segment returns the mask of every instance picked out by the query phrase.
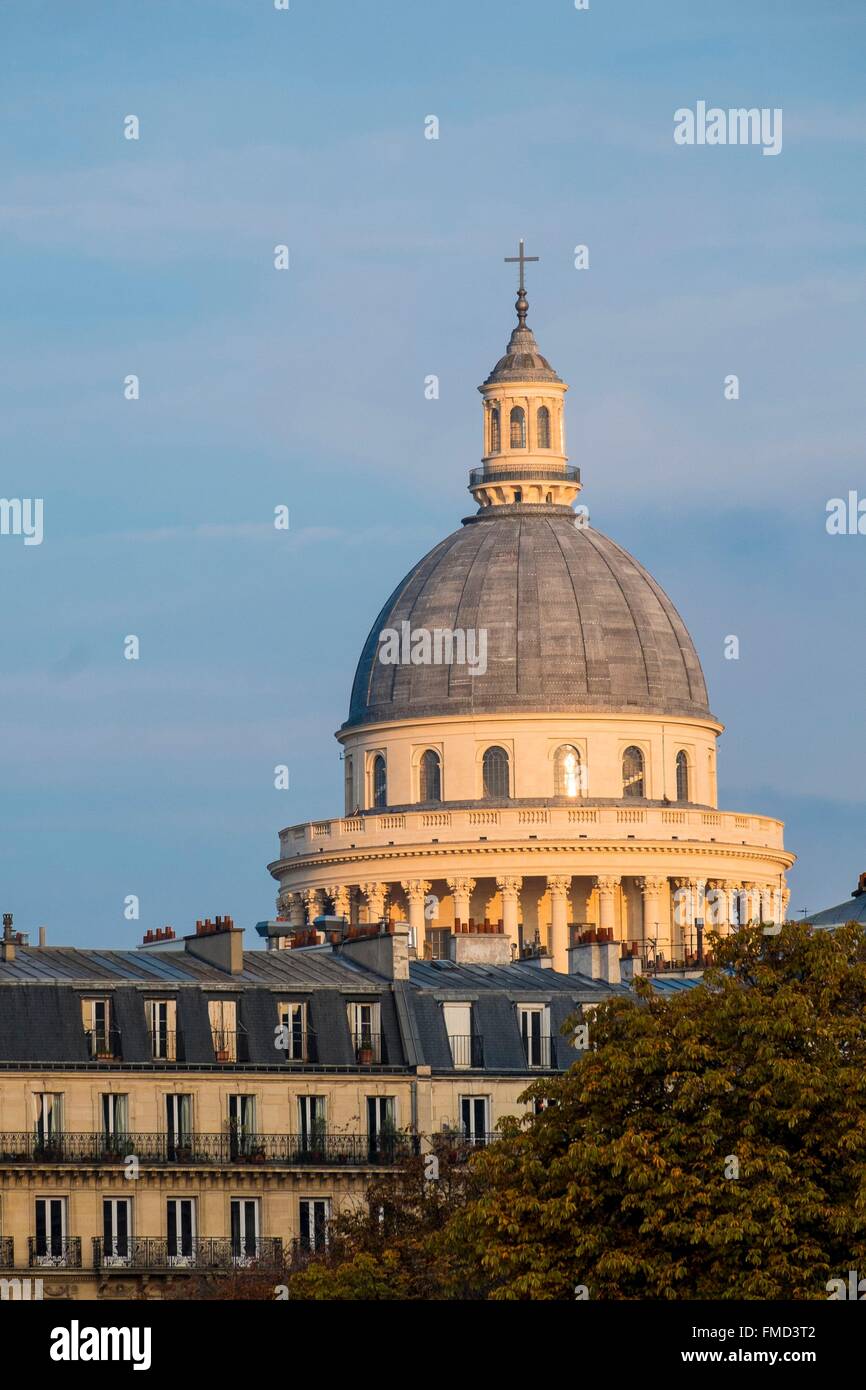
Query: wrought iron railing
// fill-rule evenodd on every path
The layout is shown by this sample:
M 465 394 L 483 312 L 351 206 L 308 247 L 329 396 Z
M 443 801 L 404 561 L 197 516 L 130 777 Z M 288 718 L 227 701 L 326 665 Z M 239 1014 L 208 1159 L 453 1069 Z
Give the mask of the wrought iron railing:
M 492 464 L 470 470 L 470 487 L 477 486 L 488 482 L 493 483 L 501 481 L 520 481 L 526 479 L 535 479 L 555 481 L 580 482 L 580 467 L 569 465 L 562 468 L 552 462 L 548 467 L 522 467 L 513 463 L 500 466 Z
M 122 1040 L 120 1028 L 112 1027 L 89 1030 L 85 1030 L 85 1039 L 89 1055 L 92 1060 L 119 1060 L 122 1056 Z
M 213 1165 L 242 1164 L 288 1166 L 340 1166 L 396 1163 L 419 1150 L 419 1137 L 401 1132 L 377 1136 L 321 1134 L 314 1130 L 308 1134 L 258 1134 L 232 1130 L 219 1134 L 140 1134 L 113 1135 L 66 1133 L 45 1141 L 31 1132 L 0 1133 L 0 1165 L 23 1162 L 117 1164 L 135 1155 L 143 1163 L 167 1165 Z
M 553 1040 L 551 1036 L 544 1035 L 542 1036 L 523 1036 L 522 1041 L 525 1058 L 528 1068 L 550 1069 L 551 1065 L 552 1047 Z
M 289 1063 L 306 1062 L 318 1062 L 318 1043 L 316 1031 L 309 1029 L 305 1030 L 301 1033 L 295 1033 L 288 1029 L 288 1046 L 277 1051 L 277 1060 L 283 1059 Z
M 382 1064 L 386 1059 L 386 1055 L 383 1036 L 379 1033 L 364 1031 L 353 1033 L 352 1038 L 356 1061 L 361 1066 Z
M 61 1239 L 46 1238 L 40 1241 L 31 1236 L 28 1240 L 29 1267 L 81 1268 L 81 1237 L 69 1237 Z
M 13 1237 L 0 1237 L 0 1268 L 7 1269 L 14 1268 L 14 1241 Z
M 449 1035 L 449 1039 L 453 1066 L 457 1068 L 483 1068 L 483 1041 L 481 1035 L 473 1034 L 471 1035 Z
M 277 1268 L 283 1264 L 283 1241 L 277 1237 L 177 1237 L 173 1240 L 163 1237 L 131 1237 L 123 1241 L 114 1241 L 106 1253 L 102 1238 L 93 1238 L 93 1267 L 99 1270 L 111 1268 L 156 1270 L 174 1269 L 223 1270 L 234 1268 Z
M 227 1030 L 216 1028 L 211 1030 L 215 1061 L 226 1063 L 247 1063 L 249 1059 L 248 1035 L 245 1029 Z

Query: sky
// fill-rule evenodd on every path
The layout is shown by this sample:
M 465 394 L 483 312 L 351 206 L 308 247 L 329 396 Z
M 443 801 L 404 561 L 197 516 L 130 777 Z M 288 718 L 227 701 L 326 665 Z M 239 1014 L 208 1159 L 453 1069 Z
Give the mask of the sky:
M 147 928 L 229 913 L 242 926 L 273 915 L 279 828 L 342 812 L 341 762 L 333 733 L 345 719 L 354 668 L 371 623 L 401 576 L 473 509 L 465 482 L 481 451 L 480 383 L 503 351 L 513 323 L 514 267 L 502 263 L 527 238 L 530 321 L 544 354 L 566 381 L 569 459 L 580 466 L 591 522 L 633 552 L 670 594 L 692 632 L 724 732 L 719 747 L 719 805 L 785 819 L 794 914 L 845 900 L 865 866 L 866 535 L 827 534 L 829 499 L 865 497 L 866 9 L 861 0 L 591 1 L 527 0 L 294 0 L 282 11 L 270 0 L 6 0 L 0 9 L 0 496 L 43 501 L 43 543 L 0 534 L 2 770 L 0 777 L 0 905 L 23 931 L 46 925 L 50 943 L 131 948 Z M 782 109 L 783 149 L 674 143 L 674 112 L 697 105 Z M 289 790 L 274 788 L 276 765 L 289 767 Z M 589 268 L 575 269 L 574 246 L 589 247 Z M 289 269 L 274 268 L 276 245 L 289 247 Z M 724 398 L 727 375 L 739 377 L 739 400 Z M 439 399 L 424 398 L 427 375 L 439 376 Z M 277 506 L 289 508 L 289 530 L 272 525 Z M 728 636 L 739 637 L 739 660 L 724 658 Z M 138 116 L 139 139 L 124 138 L 127 116 Z

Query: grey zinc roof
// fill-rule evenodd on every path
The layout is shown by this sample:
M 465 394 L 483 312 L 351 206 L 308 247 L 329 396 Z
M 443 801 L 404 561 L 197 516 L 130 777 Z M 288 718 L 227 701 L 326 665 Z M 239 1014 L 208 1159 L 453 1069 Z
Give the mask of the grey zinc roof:
M 597 530 L 576 524 L 568 515 L 502 512 L 493 507 L 439 543 L 411 571 L 387 600 L 368 635 L 355 675 L 347 725 L 461 713 L 618 711 L 706 717 L 709 713 L 706 687 L 700 663 L 684 622 L 663 590 L 630 554 Z M 415 629 L 487 630 L 487 670 L 474 676 L 467 664 L 386 664 L 379 660 L 380 633 L 386 628 L 401 633 L 403 621 Z
M 850 896 L 846 901 L 806 917 L 805 921 L 815 927 L 821 929 L 828 929 L 845 924 L 852 921 L 866 925 L 866 892 L 858 892 Z
M 318 985 L 357 988 L 373 987 L 373 977 L 358 971 L 328 951 L 244 951 L 244 970 L 234 977 L 182 951 L 99 951 L 60 947 L 27 948 L 18 946 L 14 962 L 0 962 L 0 982 L 117 983 L 228 985 L 248 985 L 303 988 Z

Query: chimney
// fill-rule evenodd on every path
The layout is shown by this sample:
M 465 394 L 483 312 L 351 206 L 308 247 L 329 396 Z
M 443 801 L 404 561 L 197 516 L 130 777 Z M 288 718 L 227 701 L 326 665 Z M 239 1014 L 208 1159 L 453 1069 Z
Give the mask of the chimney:
M 15 960 L 16 946 L 13 930 L 13 915 L 9 913 L 3 913 L 3 932 L 2 945 L 0 945 L 0 958 L 4 962 L 11 962 Z
M 232 917 L 215 917 L 213 922 L 208 919 L 196 921 L 196 932 L 183 938 L 185 950 L 194 957 L 228 974 L 237 975 L 243 970 L 243 929 L 235 928 Z
M 409 924 L 404 922 L 382 923 L 377 930 L 357 929 L 360 934 L 354 936 L 347 933 L 340 945 L 334 948 L 342 955 L 379 975 L 391 980 L 409 980 Z
M 47 943 L 47 930 L 44 925 L 39 927 L 38 932 L 38 945 L 41 949 L 45 947 Z
M 612 985 L 619 985 L 621 981 L 620 952 L 620 943 L 609 939 L 582 941 L 570 948 L 568 952 L 569 966 L 569 974 L 577 974 Z M 585 935 L 597 938 L 601 933 L 590 930 Z

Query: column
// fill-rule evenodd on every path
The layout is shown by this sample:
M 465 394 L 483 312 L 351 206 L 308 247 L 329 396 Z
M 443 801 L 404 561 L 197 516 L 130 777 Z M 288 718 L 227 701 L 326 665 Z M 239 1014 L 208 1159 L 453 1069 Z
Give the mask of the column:
M 547 888 L 550 894 L 551 906 L 551 918 L 549 942 L 549 951 L 553 959 L 554 969 L 563 973 L 568 973 L 568 896 L 571 886 L 571 876 L 548 876 L 547 881 Z
M 334 912 L 336 916 L 344 917 L 348 920 L 350 913 L 350 895 L 348 886 L 339 884 L 327 886 L 325 891 L 332 901 L 334 906 Z
M 367 911 L 367 922 L 371 924 L 380 922 L 384 918 L 385 912 L 385 900 L 388 885 L 386 883 L 368 882 L 359 884 L 359 889 L 366 899 Z
M 648 875 L 637 879 L 636 882 L 642 893 L 642 929 L 643 937 L 642 946 L 646 952 L 654 942 L 653 956 L 660 947 L 664 951 L 669 944 L 663 939 L 664 935 L 660 904 L 662 892 L 668 888 L 668 878 L 654 875 Z
M 522 884 L 522 876 L 505 876 L 496 878 L 496 885 L 502 899 L 502 920 L 504 933 L 516 949 L 515 954 L 519 956 L 520 948 L 520 941 L 518 919 L 519 895 Z
M 706 883 L 707 892 L 705 921 L 707 929 L 716 931 L 720 936 L 727 936 L 730 931 L 730 889 L 726 880 L 710 879 Z
M 408 907 L 408 917 L 410 929 L 410 942 L 420 954 L 423 950 L 425 939 L 425 901 L 432 885 L 430 881 L 419 879 L 401 881 L 401 886 L 406 896 Z
M 290 923 L 293 929 L 298 930 L 302 929 L 304 925 L 304 900 L 301 892 L 291 892 L 288 896 L 287 910 Z
M 596 876 L 596 885 L 599 895 L 599 929 L 611 930 L 615 936 L 615 894 L 621 882 L 621 877 L 617 875 Z
M 447 885 L 452 895 L 455 924 L 458 920 L 464 927 L 468 924 L 470 913 L 470 906 L 472 893 L 475 887 L 475 879 L 463 876 L 446 879 Z
M 322 890 L 316 889 L 307 889 L 302 891 L 302 896 L 307 916 L 307 922 L 312 925 L 314 918 L 322 914 L 323 906 L 323 895 Z
M 741 886 L 740 915 L 740 920 L 748 925 L 760 920 L 760 896 L 756 884 L 751 881 L 744 881 Z

